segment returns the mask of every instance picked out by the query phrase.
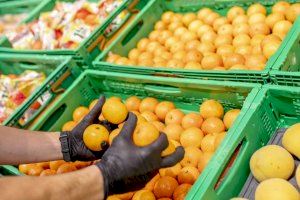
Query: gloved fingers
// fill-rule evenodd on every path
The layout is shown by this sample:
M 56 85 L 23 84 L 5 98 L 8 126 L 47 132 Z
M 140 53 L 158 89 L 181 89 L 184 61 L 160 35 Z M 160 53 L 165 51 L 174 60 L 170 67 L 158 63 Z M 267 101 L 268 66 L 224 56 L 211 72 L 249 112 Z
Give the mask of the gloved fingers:
M 157 151 L 161 152 L 168 147 L 169 144 L 166 134 L 161 132 L 159 136 L 154 142 L 150 144 L 143 148 L 148 149 L 151 151 L 156 151 L 157 153 Z M 151 134 L 150 132 L 149 134 Z
M 100 99 L 99 97 L 98 101 L 92 109 L 83 119 L 78 125 L 78 127 L 85 128 L 94 122 L 95 118 L 96 120 L 100 114 L 102 110 L 102 108 L 105 102 L 105 98 L 104 96 L 100 96 Z
M 128 118 L 125 123 L 120 133 L 120 137 L 121 136 L 132 141 L 132 135 L 135 129 L 137 121 L 137 119 L 136 115 L 130 112 L 128 115 Z
M 170 167 L 174 165 L 183 159 L 184 155 L 185 152 L 183 147 L 181 146 L 180 146 L 176 148 L 175 152 L 170 155 L 166 156 L 167 157 L 162 158 L 161 167 L 163 168 Z
M 101 148 L 102 150 L 100 151 L 106 151 L 109 147 L 109 143 L 105 141 L 104 140 L 101 144 Z

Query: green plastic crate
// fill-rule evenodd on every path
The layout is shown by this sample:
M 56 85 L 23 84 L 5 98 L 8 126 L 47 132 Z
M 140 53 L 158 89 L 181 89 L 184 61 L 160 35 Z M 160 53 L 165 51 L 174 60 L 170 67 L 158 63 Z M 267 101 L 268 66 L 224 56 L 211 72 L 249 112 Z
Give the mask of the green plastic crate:
M 47 56 L 25 55 L 20 56 L 16 57 L 15 55 L 7 54 L 0 54 L 0 69 L 1 73 L 6 74 L 19 74 L 26 70 L 34 70 L 39 72 L 43 72 L 47 77 L 45 81 L 19 106 L 9 118 L 4 121 L 3 125 L 16 127 L 21 128 L 26 128 L 43 110 L 54 98 L 64 91 L 63 88 L 67 88 L 76 78 L 80 74 L 81 70 L 71 59 L 71 57 L 59 56 Z M 31 106 L 37 99 L 47 97 L 48 97 L 46 104 L 41 106 L 29 120 L 24 124 L 20 124 L 19 121 L 23 115 Z
M 91 101 L 103 94 L 107 97 L 114 96 L 120 96 L 123 100 L 132 95 L 136 95 L 142 98 L 149 96 L 155 97 L 160 100 L 166 100 L 173 101 L 177 107 L 181 109 L 185 112 L 195 111 L 199 112 L 199 106 L 205 99 L 216 99 L 224 105 L 226 111 L 233 108 L 241 108 L 241 112 L 233 126 L 228 132 L 229 136 L 238 134 L 236 131 L 243 120 L 251 104 L 261 87 L 259 84 L 230 82 L 226 83 L 214 81 L 209 81 L 185 79 L 158 77 L 153 77 L 142 75 L 133 75 L 129 74 L 90 70 L 86 70 L 68 89 L 58 100 L 46 109 L 46 114 L 40 117 L 38 121 L 30 128 L 31 130 L 52 131 L 60 131 L 64 123 L 72 119 L 72 114 L 75 108 L 79 106 L 88 106 Z M 196 190 L 202 187 L 199 183 L 205 177 L 201 175 L 198 181 L 194 185 L 191 193 L 187 199 L 191 199 Z M 221 148 L 226 153 L 231 146 Z
M 238 196 L 246 181 L 250 172 L 249 162 L 252 155 L 259 148 L 267 144 L 273 134 L 280 128 L 285 128 L 294 124 L 300 122 L 300 92 L 299 88 L 293 87 L 273 85 L 264 85 L 263 87 L 256 97 L 247 113 L 235 131 L 236 134 L 232 134 L 228 137 L 225 138 L 219 149 L 216 153 L 209 166 L 203 172 L 204 178 L 200 180 L 199 184 L 201 187 L 198 191 L 194 190 L 194 196 L 190 195 L 189 197 L 194 197 L 194 199 L 225 200 Z M 236 157 L 231 166 L 224 177 L 220 178 L 223 171 L 227 168 L 227 164 L 233 155 Z M 221 149 L 226 149 L 226 151 L 221 151 Z
M 48 50 L 19 50 L 11 48 L 11 44 L 5 36 L 0 43 L 0 52 L 8 53 L 12 53 L 17 55 L 22 54 L 26 54 L 49 55 L 61 55 L 72 56 L 75 61 L 76 61 L 78 65 L 89 65 L 89 67 L 92 67 L 91 63 L 95 56 L 101 52 L 100 42 L 101 44 L 104 40 L 110 38 L 106 38 L 103 34 L 106 29 L 110 24 L 118 15 L 120 13 L 126 9 L 131 12 L 131 10 L 127 8 L 136 1 L 130 0 L 125 0 L 115 11 L 111 13 L 103 23 L 93 31 L 89 37 L 82 41 L 80 45 L 76 49 L 68 50 L 64 49 Z M 56 0 L 44 0 L 31 14 L 24 22 L 25 23 L 30 22 L 37 19 L 42 12 L 46 12 L 52 10 L 55 5 Z M 63 0 L 71 2 L 75 0 Z M 129 18 L 130 13 L 125 20 Z M 93 1 L 99 1 L 97 0 L 90 0 Z M 143 3 L 147 2 L 144 0 Z
M 135 20 L 126 28 L 122 34 L 97 57 L 93 63 L 95 66 L 108 71 L 153 75 L 178 77 L 208 80 L 233 81 L 261 83 L 268 83 L 268 73 L 272 65 L 278 57 L 284 46 L 285 41 L 280 47 L 276 54 L 271 57 L 268 61 L 265 70 L 260 71 L 240 70 L 221 71 L 207 70 L 203 70 L 199 71 L 195 70 L 170 69 L 166 68 L 148 67 L 122 66 L 105 62 L 106 57 L 110 51 L 124 56 L 128 55 L 128 52 L 136 46 L 138 41 L 143 38 L 148 36 L 153 29 L 154 25 L 161 17 L 162 13 L 168 10 L 176 12 L 195 12 L 204 7 L 209 7 L 215 10 L 222 15 L 225 15 L 232 6 L 237 5 L 247 8 L 251 4 L 258 1 L 197 1 L 196 0 L 182 1 L 177 0 L 173 1 L 151 0 L 149 4 L 137 15 Z M 270 12 L 271 8 L 275 1 L 259 1 L 267 7 L 268 12 Z M 287 41 L 288 37 L 284 39 Z
M 296 26 L 293 27 L 293 33 L 289 32 L 290 38 L 290 39 L 281 53 L 279 57 L 272 67 L 270 74 L 271 79 L 273 84 L 292 86 L 300 86 L 300 17 L 298 17 L 295 23 Z

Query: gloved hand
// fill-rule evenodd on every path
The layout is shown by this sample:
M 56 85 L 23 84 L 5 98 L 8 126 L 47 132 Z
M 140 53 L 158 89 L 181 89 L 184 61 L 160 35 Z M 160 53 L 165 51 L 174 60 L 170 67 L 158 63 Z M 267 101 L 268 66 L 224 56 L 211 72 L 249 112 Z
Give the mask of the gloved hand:
M 133 133 L 136 126 L 137 118 L 133 113 L 129 113 L 129 117 L 118 136 L 114 139 L 112 144 L 104 154 L 100 162 L 96 164 L 98 166 L 102 173 L 104 181 L 105 195 L 107 195 L 111 192 L 118 192 L 117 189 L 123 189 L 117 186 L 123 185 L 127 185 L 133 182 L 141 182 L 141 180 L 147 181 L 147 176 L 158 169 L 172 166 L 184 158 L 184 150 L 182 147 L 178 147 L 174 153 L 166 157 L 162 158 L 161 155 L 162 151 L 168 146 L 167 136 L 163 133 L 161 133 L 158 139 L 148 146 L 143 147 L 139 147 L 134 144 L 132 138 Z
M 83 134 L 85 129 L 90 125 L 94 123 L 99 123 L 99 122 L 98 118 L 102 110 L 103 105 L 105 102 L 105 97 L 101 96 L 96 104 L 86 117 L 85 116 L 81 122 L 71 131 L 67 131 L 61 132 L 60 137 L 61 145 L 62 147 L 63 157 L 65 161 L 77 161 L 75 160 L 84 161 L 89 161 L 93 160 L 100 159 L 105 151 L 108 147 L 108 144 L 104 142 L 102 145 L 102 151 L 92 151 L 88 149 L 85 145 L 83 141 Z

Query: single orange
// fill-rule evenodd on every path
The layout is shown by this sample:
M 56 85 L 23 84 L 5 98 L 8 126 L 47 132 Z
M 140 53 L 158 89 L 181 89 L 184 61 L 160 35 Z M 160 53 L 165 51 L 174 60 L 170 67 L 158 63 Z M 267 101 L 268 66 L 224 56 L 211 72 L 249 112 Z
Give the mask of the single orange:
M 226 135 L 226 132 L 221 132 L 223 133 L 216 134 L 216 137 L 214 142 L 214 146 L 215 150 L 217 149 L 224 139 Z
M 287 11 L 290 7 L 291 6 L 289 2 L 284 1 L 280 1 L 276 3 L 275 3 L 272 8 L 272 13 L 278 13 L 283 14 L 287 12 Z
M 251 24 L 250 27 L 249 33 L 252 38 L 254 35 L 261 34 L 266 35 L 270 34 L 271 31 L 268 25 L 264 22 L 259 22 L 261 23 Z M 273 31 L 274 33 L 274 30 Z
M 223 121 L 226 128 L 227 129 L 229 129 L 231 127 L 235 120 L 238 116 L 240 112 L 240 109 L 234 109 L 230 110 L 227 112 L 226 113 L 224 116 Z
M 145 146 L 150 144 L 156 140 L 159 136 L 159 132 L 156 127 L 149 122 L 144 122 L 137 124 L 137 126 L 133 134 L 133 142 L 138 146 Z
M 207 42 L 203 43 L 202 43 L 198 46 L 197 50 L 199 51 L 205 56 L 209 53 L 213 53 L 217 50 L 216 49 L 213 43 Z
M 77 122 L 77 123 L 81 121 L 89 112 L 89 109 L 86 107 L 81 106 L 77 108 L 76 108 L 73 113 L 73 121 Z
M 191 50 L 189 51 L 188 51 L 185 58 L 184 59 L 186 63 L 191 62 L 196 62 L 200 63 L 203 57 L 202 53 L 197 50 Z
M 20 164 L 18 168 L 21 173 L 26 174 L 27 174 L 30 169 L 36 165 L 34 164 Z
M 209 162 L 213 155 L 213 152 L 205 152 L 204 151 L 203 156 L 202 155 L 198 164 L 198 169 L 200 173 L 201 173 Z
M 253 14 L 257 13 L 261 13 L 265 15 L 266 15 L 267 12 L 265 7 L 259 3 L 254 3 L 256 4 L 252 4 L 251 7 L 250 5 L 247 11 L 247 15 L 250 16 Z
M 297 18 L 300 14 L 300 3 L 296 3 L 292 5 L 291 5 L 285 13 L 285 15 L 286 19 L 293 23 Z
M 220 18 L 220 15 L 218 13 L 214 12 L 213 12 L 209 14 L 202 20 L 205 22 L 205 23 L 211 26 L 212 26 L 216 19 Z
M 151 191 L 147 190 L 140 190 L 138 191 L 133 195 L 132 200 L 156 200 L 156 199 L 154 195 Z
M 225 17 L 222 17 L 218 18 L 214 21 L 213 26 L 214 30 L 216 31 L 224 24 L 229 24 L 229 20 Z
M 194 13 L 188 13 L 184 14 L 184 15 L 182 19 L 182 23 L 183 22 L 185 26 L 189 26 L 190 23 L 197 19 L 197 15 Z
M 139 107 L 141 102 L 141 99 L 139 97 L 135 96 L 130 96 L 132 97 L 127 98 L 125 102 L 125 106 L 126 106 L 128 111 L 139 111 Z
M 285 18 L 284 14 L 280 13 L 271 13 L 271 14 L 267 16 L 266 20 L 266 24 L 272 29 L 277 22 L 285 19 Z
M 199 19 L 203 20 L 206 16 L 213 12 L 210 8 L 203 8 L 199 10 L 197 14 L 198 19 Z
M 169 176 L 175 178 L 177 178 L 177 176 L 181 170 L 182 168 L 180 164 L 178 162 L 177 164 L 171 167 L 165 168 L 161 168 L 159 171 L 160 176 Z
M 213 69 L 218 66 L 223 66 L 223 64 L 222 57 L 220 55 L 213 53 L 209 54 L 204 55 L 204 56 L 201 62 L 202 68 L 206 70 Z
M 200 107 L 200 115 L 205 119 L 209 118 L 210 117 L 215 117 L 222 118 L 224 113 L 224 109 L 222 105 L 218 101 L 211 99 L 212 100 L 207 100 L 202 103 Z
M 227 17 L 230 22 L 231 22 L 236 18 L 241 15 L 244 15 L 245 13 L 244 9 L 242 7 L 236 6 L 234 6 L 230 8 L 227 13 Z
M 157 198 L 168 197 L 172 197 L 172 195 L 174 191 L 178 186 L 176 179 L 168 176 L 162 176 L 155 184 L 154 189 L 154 193 L 156 197 Z
M 118 136 L 119 132 L 120 134 L 121 129 L 119 128 L 114 130 L 109 134 L 109 141 L 108 141 L 110 145 L 111 145 L 115 137 Z
M 155 23 L 154 30 L 158 30 L 162 31 L 166 29 L 166 25 L 163 21 L 159 20 L 161 21 L 158 21 Z
M 181 125 L 177 124 L 170 124 L 166 126 L 163 131 L 165 133 L 169 139 L 178 141 L 180 140 L 180 136 L 181 134 L 184 130 Z
M 240 64 L 240 65 L 244 65 L 245 63 L 245 59 L 243 55 L 236 53 L 232 53 L 225 55 L 224 63 L 224 67 L 227 69 L 231 68 L 232 66 Z
M 232 35 L 228 35 L 230 34 L 226 35 L 218 35 L 214 41 L 214 46 L 215 44 L 216 48 L 218 48 L 224 45 L 231 45 L 233 40 L 233 39 Z
M 185 115 L 182 120 L 182 123 L 181 124 L 184 129 L 190 128 L 191 127 L 195 127 L 200 128 L 203 122 L 203 119 L 201 115 L 196 113 L 190 113 L 186 115 Z
M 184 69 L 197 70 L 201 70 L 202 68 L 201 64 L 197 62 L 188 62 L 188 64 L 187 62 L 184 68 Z
M 161 19 L 164 23 L 169 24 L 167 23 L 171 23 L 173 16 L 174 18 L 175 13 L 174 13 L 170 11 L 166 11 L 168 12 L 164 12 L 161 17 Z
M 64 164 L 63 164 L 58 168 L 56 173 L 59 174 L 70 172 L 75 171 L 78 169 L 71 163 L 66 163 Z
M 248 23 L 248 16 L 247 16 L 243 14 L 244 15 L 239 15 L 235 18 L 234 19 L 233 18 L 232 25 L 236 26 L 234 25 Z
M 39 176 L 44 169 L 40 166 L 35 165 L 33 166 L 28 170 L 27 175 L 34 176 Z
M 43 170 L 40 174 L 40 176 L 46 176 L 55 175 L 56 173 L 56 171 L 54 170 L 48 169 Z
M 184 200 L 185 198 L 185 197 L 189 191 L 192 186 L 191 184 L 182 184 L 178 186 L 175 190 L 173 194 L 173 200 Z
M 160 132 L 164 132 L 163 131 L 165 128 L 165 124 L 159 121 L 153 121 L 151 122 Z
M 220 133 L 224 131 L 225 131 L 225 126 L 222 120 L 216 117 L 209 117 L 211 118 L 207 118 L 202 124 L 201 128 L 205 135 L 207 134 Z
M 184 157 L 180 162 L 180 164 L 184 167 L 188 166 L 192 166 L 197 167 L 199 161 L 203 153 L 202 152 L 199 148 L 195 147 L 186 147 L 185 149 L 185 153 Z
M 59 160 L 55 161 L 50 161 L 49 166 L 51 167 L 49 168 L 56 171 L 59 167 L 61 165 L 65 163 L 67 163 L 63 160 Z
M 65 123 L 62 128 L 62 131 L 72 131 L 74 127 L 75 128 L 77 124 L 77 123 L 73 121 L 69 121 Z
M 86 146 L 91 150 L 96 151 L 100 151 L 102 150 L 101 145 L 104 142 L 108 142 L 109 138 L 109 133 L 107 129 L 103 126 L 99 124 L 92 124 L 86 128 L 83 134 L 83 140 Z
M 187 166 L 182 168 L 178 175 L 178 183 L 181 184 L 185 183 L 189 184 L 193 184 L 197 179 L 200 174 L 197 168 L 192 166 Z
M 149 111 L 154 112 L 157 105 L 159 103 L 158 100 L 152 97 L 147 97 L 143 99 L 140 104 L 139 110 L 141 113 L 145 111 Z
M 195 127 L 192 127 L 185 130 L 185 131 L 181 133 L 180 139 L 180 143 L 181 143 L 183 147 L 187 147 L 191 146 L 194 147 L 198 147 L 198 149 L 201 145 L 201 142 L 203 138 L 203 133 L 200 129 Z
M 104 104 L 102 109 L 102 113 L 105 119 L 114 124 L 119 124 L 123 122 L 126 118 L 128 114 L 128 111 L 126 107 L 122 102 L 117 100 L 109 99 Z
M 233 33 L 233 25 L 229 24 L 225 24 L 220 27 L 219 28 L 217 33 L 219 34 L 217 35 L 232 35 Z
M 215 150 L 215 142 L 217 134 L 208 134 L 206 135 L 205 135 L 201 142 L 201 150 L 204 152 L 214 152 Z
M 172 109 L 174 110 L 170 110 L 166 115 L 165 119 L 165 123 L 166 125 L 173 124 L 181 124 L 182 120 L 184 116 L 184 114 L 181 110 L 177 109 Z
M 159 119 L 159 120 L 164 121 L 167 113 L 175 108 L 175 107 L 174 103 L 173 103 L 169 101 L 163 101 L 159 103 L 158 103 L 156 107 L 155 108 L 155 113 Z
M 147 38 L 144 38 L 140 40 L 137 44 L 137 48 L 141 51 L 146 51 L 146 49 L 148 45 L 150 42 L 151 41 Z
M 141 117 L 142 115 L 147 121 L 152 122 L 153 121 L 157 121 L 158 119 L 158 118 L 153 112 L 149 111 L 145 111 L 141 113 Z

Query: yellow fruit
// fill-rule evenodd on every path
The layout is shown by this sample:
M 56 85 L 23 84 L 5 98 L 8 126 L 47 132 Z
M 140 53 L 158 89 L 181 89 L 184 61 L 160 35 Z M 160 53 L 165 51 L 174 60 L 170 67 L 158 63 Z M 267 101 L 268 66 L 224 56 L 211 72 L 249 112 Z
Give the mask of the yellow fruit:
M 152 97 L 146 97 L 148 98 L 144 98 L 141 102 L 140 105 L 139 110 L 141 113 L 145 111 L 149 111 L 154 112 L 156 107 L 158 104 L 159 103 L 158 100 Z
M 266 16 L 264 14 L 260 13 L 255 13 L 251 15 L 250 14 L 248 22 L 250 25 L 253 24 L 258 23 L 265 22 L 266 18 Z
M 234 53 L 235 49 L 236 48 L 229 44 L 226 45 L 223 45 L 218 47 L 217 52 L 217 54 L 221 55 L 223 57 L 227 55 L 228 54 Z
M 156 199 L 154 195 L 151 191 L 147 190 L 140 190 L 138 191 L 133 195 L 132 200 L 156 200 Z
M 182 23 L 183 22 L 185 26 L 189 26 L 190 23 L 197 19 L 197 17 L 195 13 L 187 13 L 186 15 L 185 13 L 182 19 Z
M 183 61 L 174 59 L 172 59 L 167 62 L 167 66 L 165 67 L 169 68 L 172 68 L 177 69 L 184 68 L 185 65 Z
M 153 112 L 149 111 L 143 111 L 145 112 L 141 113 L 141 117 L 142 116 L 149 122 L 153 121 L 157 121 L 158 119 L 158 118 Z
M 240 46 L 237 46 L 234 52 L 241 55 L 245 57 L 251 54 L 252 52 L 253 54 L 253 47 L 249 45 L 244 45 Z
M 246 23 L 242 23 L 234 25 L 233 30 L 233 34 L 235 37 L 239 35 L 240 34 L 249 34 L 250 26 Z
M 266 19 L 266 24 L 272 29 L 277 22 L 285 19 L 284 14 L 280 13 L 273 13 L 269 15 L 268 15 Z
M 218 35 L 232 35 L 233 33 L 233 26 L 230 24 L 225 24 L 221 26 L 218 30 Z
M 235 53 L 232 53 L 224 55 L 224 65 L 225 69 L 228 69 L 235 65 L 243 65 L 245 62 L 245 58 L 241 54 Z
M 159 169 L 159 172 L 160 176 L 169 176 L 175 178 L 176 178 L 182 168 L 180 164 L 178 162 L 177 164 L 171 167 L 165 168 L 163 168 Z
M 250 35 L 245 34 L 241 34 L 237 36 L 233 39 L 232 45 L 233 43 L 233 46 L 237 47 L 238 46 L 246 45 L 250 45 L 251 39 L 249 36 Z
M 109 135 L 109 144 L 111 145 L 115 137 L 120 133 L 121 129 L 118 128 L 118 129 L 113 130 Z
M 175 145 L 171 142 L 169 140 L 169 144 L 167 148 L 163 151 L 162 151 L 161 155 L 162 157 L 166 157 L 166 156 L 170 155 L 175 152 Z
M 133 134 L 133 140 L 136 146 L 145 146 L 150 144 L 154 142 L 159 136 L 159 132 L 155 126 L 148 122 L 141 122 L 141 123 L 137 125 Z
M 202 68 L 206 70 L 213 69 L 216 67 L 220 66 L 224 66 L 223 65 L 222 57 L 220 55 L 212 53 L 213 54 L 208 54 L 204 55 L 204 56 L 201 62 Z
M 283 136 L 282 141 L 283 147 L 287 150 L 292 154 L 295 155 L 299 160 L 300 158 L 300 148 L 299 144 L 300 138 L 300 123 L 296 123 L 298 124 L 295 124 L 289 128 L 287 130 Z
M 299 188 L 300 186 L 300 165 L 298 165 L 296 172 L 296 181 L 298 185 Z
M 213 12 L 209 14 L 202 20 L 205 22 L 205 23 L 211 26 L 213 25 L 214 21 L 220 17 L 221 16 L 217 13 Z
M 299 192 L 297 190 L 292 184 L 287 181 L 283 179 L 276 178 L 272 178 L 264 181 L 257 186 L 255 193 L 255 200 L 299 200 L 300 198 Z
M 180 139 L 180 143 L 181 143 L 183 147 L 187 147 L 191 146 L 194 147 L 198 147 L 198 149 L 201 145 L 201 142 L 203 138 L 203 133 L 200 129 L 195 127 L 192 127 L 185 130 L 185 131 L 181 133 Z
M 188 51 L 186 55 L 184 60 L 186 63 L 191 62 L 198 62 L 200 63 L 203 57 L 202 53 L 197 50 L 191 50 L 189 51 Z
M 252 156 L 250 160 L 250 168 L 252 173 L 256 179 L 260 182 L 270 178 L 277 178 L 288 179 L 291 175 L 293 173 L 294 167 L 294 160 L 293 158 L 288 151 L 281 147 L 276 145 L 268 145 L 264 147 L 263 147 L 255 152 Z
M 103 126 L 98 124 L 92 124 L 86 128 L 83 134 L 83 140 L 86 146 L 90 149 L 94 151 L 98 151 L 102 150 L 101 145 L 104 142 L 108 142 L 109 137 L 109 133 L 107 129 Z
M 119 124 L 123 122 L 126 118 L 128 114 L 128 111 L 125 105 L 121 101 L 113 99 L 108 99 L 104 104 L 102 109 L 102 113 L 105 119 L 114 124 Z M 119 114 L 116 114 L 117 113 Z
M 198 46 L 197 50 L 201 52 L 204 56 L 208 53 L 214 53 L 216 49 L 213 43 L 207 42 L 203 43 L 202 43 Z
M 23 164 L 19 165 L 19 171 L 24 174 L 27 174 L 30 169 L 36 165 L 34 164 Z
M 182 145 L 178 142 L 178 141 L 170 139 L 169 141 L 173 143 L 175 147 L 176 148 Z
M 229 129 L 231 127 L 235 120 L 238 116 L 240 112 L 240 109 L 234 109 L 230 110 L 227 112 L 226 113 L 224 116 L 223 121 L 226 128 L 227 129 Z
M 209 117 L 211 118 L 207 118 L 202 124 L 201 128 L 204 133 L 205 134 L 209 134 L 220 133 L 225 131 L 225 126 L 222 120 L 218 118 L 214 117 Z
M 160 132 L 164 132 L 163 131 L 165 128 L 165 124 L 159 121 L 153 121 L 151 122 Z
M 39 176 L 42 172 L 44 169 L 42 167 L 35 165 L 33 166 L 28 170 L 27 175 L 32 176 Z
M 215 31 L 219 31 L 218 30 L 221 26 L 225 24 L 229 24 L 229 22 L 227 18 L 225 17 L 221 17 L 217 19 L 216 19 L 213 24 L 213 27 Z
M 195 70 L 201 70 L 202 68 L 201 64 L 197 62 L 188 62 L 185 66 L 184 68 L 186 69 Z
M 203 120 L 202 116 L 196 113 L 190 113 L 186 115 L 185 115 L 182 120 L 181 124 L 184 129 L 190 128 L 191 127 L 195 127 L 200 128 L 203 122 Z
M 176 179 L 168 176 L 162 176 L 164 177 L 160 177 L 160 179 L 155 183 L 153 192 L 157 198 L 168 197 L 172 197 L 172 195 L 174 191 L 178 186 L 178 183 Z
M 203 19 L 208 16 L 208 14 L 212 13 L 213 11 L 209 8 L 202 8 L 202 9 L 198 11 L 197 15 L 198 19 Z
M 204 170 L 206 166 L 209 162 L 213 155 L 213 152 L 204 152 L 200 159 L 199 163 L 198 164 L 198 169 L 200 173 Z
M 62 131 L 72 131 L 75 126 L 76 128 L 77 123 L 76 125 L 76 122 L 72 121 L 69 121 L 65 123 L 62 128 Z
M 187 31 L 185 34 L 181 35 L 181 40 L 184 42 L 189 42 L 190 41 L 198 39 L 197 38 L 197 34 L 191 31 Z
M 214 42 L 218 35 L 213 31 L 210 31 L 203 33 L 201 37 L 201 42 L 203 43 L 207 42 L 214 43 Z
M 81 106 L 77 108 L 76 108 L 73 113 L 73 121 L 78 123 L 79 122 L 89 113 L 89 109 L 85 107 Z
M 274 55 L 280 46 L 281 44 L 281 42 L 271 42 L 267 44 L 263 47 L 263 52 L 264 56 L 268 59 L 273 55 Z
M 238 6 L 235 6 L 231 7 L 227 13 L 227 17 L 229 21 L 232 21 L 236 18 L 241 15 L 244 15 L 245 13 L 244 9 Z
M 285 15 L 287 17 L 285 18 L 291 22 L 294 22 L 300 14 L 300 3 L 296 3 L 292 5 L 286 10 Z
M 233 39 L 232 35 L 218 35 L 214 41 L 215 48 L 216 47 L 218 48 L 225 45 L 231 45 L 233 40 Z
M 216 150 L 222 142 L 224 139 L 226 135 L 226 132 L 224 132 L 216 134 L 216 137 L 214 143 L 214 149 Z
M 202 38 L 203 35 L 208 32 L 214 32 L 212 27 L 206 24 L 201 25 L 198 29 L 197 27 L 197 34 L 199 38 Z
M 202 103 L 200 107 L 200 115 L 205 119 L 212 117 L 215 117 L 222 118 L 224 113 L 224 109 L 222 105 L 217 101 L 212 99 L 213 100 L 207 100 Z
M 187 166 L 182 168 L 178 175 L 178 183 L 181 184 L 185 183 L 189 184 L 193 184 L 197 179 L 200 174 L 197 168 L 192 166 Z
M 165 23 L 171 23 L 172 21 L 172 19 L 174 16 L 176 14 L 170 11 L 166 11 L 168 12 L 163 13 L 161 17 L 161 20 Z
M 198 29 L 203 25 L 205 24 L 200 20 L 195 20 L 193 21 L 187 26 L 189 31 L 196 33 L 197 33 Z
M 153 178 L 149 181 L 148 182 L 145 186 L 144 189 L 151 191 L 153 191 L 155 183 L 159 180 L 161 176 L 160 175 L 158 172 Z
M 285 1 L 280 1 L 276 3 L 275 3 L 272 8 L 272 13 L 278 13 L 282 14 L 286 13 L 289 7 L 290 7 L 290 3 L 289 3 Z
M 180 124 L 170 124 L 166 126 L 163 131 L 167 136 L 169 139 L 178 141 L 180 140 L 180 136 L 181 134 L 184 130 Z
M 277 35 L 282 39 L 284 38 L 287 33 L 288 33 L 292 26 L 292 23 L 290 21 L 284 20 L 280 20 L 282 21 L 278 21 L 276 24 L 275 23 L 273 28 L 272 31 L 273 29 L 273 34 Z
M 265 15 L 266 15 L 267 12 L 265 7 L 259 3 L 255 3 L 257 4 L 253 4 L 248 8 L 247 13 L 247 15 L 250 16 L 253 14 L 257 13 L 261 13 Z
M 248 23 L 248 15 L 247 17 L 244 13 L 243 15 L 239 15 L 235 18 L 234 19 L 232 22 L 232 25 L 236 26 L 238 24 L 243 24 Z
M 135 96 L 130 96 L 132 97 L 127 98 L 125 102 L 125 106 L 126 106 L 128 111 L 137 111 L 139 110 L 140 102 L 141 104 L 141 99 L 139 97 Z
M 182 120 L 184 116 L 184 114 L 181 110 L 177 109 L 172 109 L 174 110 L 170 110 L 166 115 L 165 119 L 165 123 L 166 125 L 173 124 L 181 124 Z
M 184 158 L 180 161 L 181 166 L 185 167 L 186 166 L 192 166 L 197 167 L 198 164 L 200 160 L 203 155 L 202 151 L 199 148 L 195 147 L 186 147 L 185 150 Z
M 250 27 L 249 33 L 252 38 L 254 35 L 261 34 L 266 35 L 270 34 L 270 29 L 268 25 L 264 22 L 260 22 L 260 23 L 251 24 Z
M 209 134 L 205 135 L 201 142 L 201 150 L 204 152 L 214 152 L 215 150 L 215 145 L 214 145 L 217 134 Z

